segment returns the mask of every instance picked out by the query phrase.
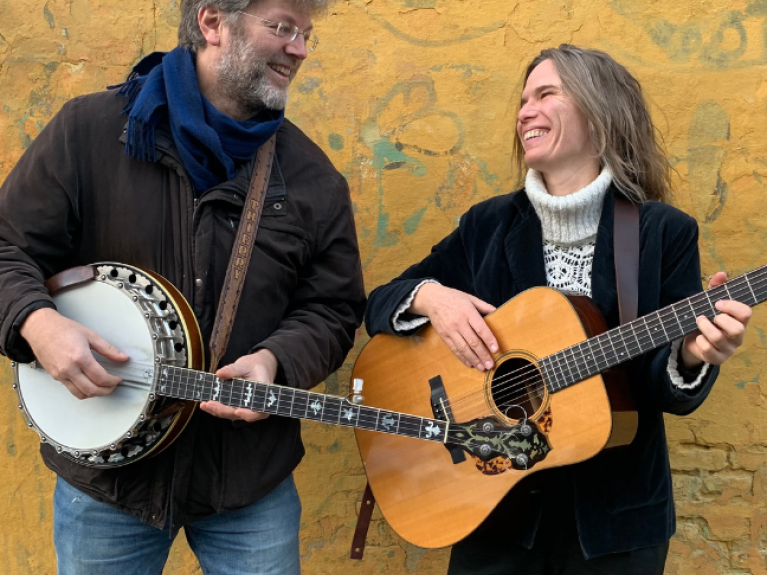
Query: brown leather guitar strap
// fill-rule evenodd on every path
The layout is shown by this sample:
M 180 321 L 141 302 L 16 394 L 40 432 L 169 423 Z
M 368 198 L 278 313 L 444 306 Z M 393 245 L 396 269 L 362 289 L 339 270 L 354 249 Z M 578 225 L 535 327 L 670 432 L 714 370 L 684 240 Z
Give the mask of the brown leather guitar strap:
M 637 318 L 638 310 L 639 254 L 639 213 L 638 206 L 623 197 L 616 194 L 614 208 L 614 233 L 613 244 L 620 323 L 625 324 Z
M 351 547 L 350 558 L 361 560 L 363 556 L 368 529 L 372 516 L 375 504 L 375 498 L 372 492 L 369 482 L 366 485 L 363 496 Z
M 245 278 L 248 268 L 264 203 L 275 153 L 275 142 L 276 136 L 272 136 L 257 152 L 255 164 L 228 267 L 219 302 L 215 321 L 210 340 L 210 371 L 215 372 L 227 348 Z
M 638 308 L 639 248 L 639 213 L 637 205 L 616 194 L 614 210 L 614 260 L 619 307 L 620 323 L 625 324 L 637 318 Z M 368 481 L 365 489 L 353 538 L 350 559 L 362 559 L 367 534 L 375 503 L 374 496 Z

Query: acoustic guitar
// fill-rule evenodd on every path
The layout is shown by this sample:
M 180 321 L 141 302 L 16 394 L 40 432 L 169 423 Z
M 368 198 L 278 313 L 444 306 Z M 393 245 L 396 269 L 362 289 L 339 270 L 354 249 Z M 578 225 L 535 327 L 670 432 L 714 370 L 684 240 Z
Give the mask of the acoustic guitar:
M 355 431 L 370 486 L 385 519 L 400 536 L 418 546 L 430 548 L 449 546 L 469 535 L 520 480 L 534 471 L 582 462 L 606 448 L 630 444 L 637 430 L 638 417 L 621 370 L 609 369 L 696 330 L 696 317 L 718 315 L 713 303 L 721 299 L 733 299 L 753 306 L 767 299 L 767 267 L 763 267 L 609 331 L 594 303 L 584 296 L 567 297 L 554 290 L 540 286 L 521 293 L 485 318 L 500 344 L 493 369 L 485 373 L 465 366 L 447 347 L 432 327 L 426 327 L 410 337 L 377 334 L 363 349 L 353 369 L 353 377 L 366 381 L 366 402 L 386 410 L 399 411 L 446 421 L 450 437 L 445 445 L 414 441 L 406 437 L 376 434 L 360 429 Z M 478 445 L 467 458 L 461 442 L 452 440 L 453 425 L 477 421 L 484 437 L 473 436 Z M 510 429 L 531 434 L 532 440 L 513 450 L 499 446 Z

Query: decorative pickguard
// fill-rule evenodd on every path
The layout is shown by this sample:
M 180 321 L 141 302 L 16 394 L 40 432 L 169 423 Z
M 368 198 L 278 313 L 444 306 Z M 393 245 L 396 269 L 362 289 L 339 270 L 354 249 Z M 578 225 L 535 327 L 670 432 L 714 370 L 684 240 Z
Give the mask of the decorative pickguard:
M 493 458 L 486 461 L 475 455 L 472 455 L 475 465 L 479 471 L 486 475 L 496 475 L 508 471 L 511 467 L 508 459 L 503 456 Z M 539 428 L 545 433 L 550 432 L 553 420 L 551 409 L 549 406 L 541 415 L 537 422 Z
M 498 457 L 485 461 L 476 456 L 471 456 L 478 470 L 485 475 L 497 475 L 505 472 L 509 470 L 510 466 L 509 460 L 503 457 Z
M 483 473 L 490 469 L 491 474 L 499 473 L 500 463 L 504 468 L 529 469 L 546 457 L 551 448 L 545 435 L 534 421 L 524 421 L 512 426 L 501 425 L 495 419 L 487 418 L 463 424 L 451 424 L 450 444 L 458 446 L 485 463 L 500 457 L 505 461 L 497 464 L 480 468 Z
M 548 434 L 551 430 L 553 423 L 553 417 L 551 407 L 548 407 L 541 415 L 538 419 L 538 424 L 543 432 Z

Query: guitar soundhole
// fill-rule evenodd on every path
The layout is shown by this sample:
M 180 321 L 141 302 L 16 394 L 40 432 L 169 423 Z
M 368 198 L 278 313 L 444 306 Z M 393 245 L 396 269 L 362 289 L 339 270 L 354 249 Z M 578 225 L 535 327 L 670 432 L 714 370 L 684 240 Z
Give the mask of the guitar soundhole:
M 507 418 L 514 421 L 532 418 L 539 412 L 545 400 L 545 385 L 538 369 L 533 363 L 522 358 L 510 358 L 502 363 L 496 370 L 491 385 L 491 395 L 497 409 Z

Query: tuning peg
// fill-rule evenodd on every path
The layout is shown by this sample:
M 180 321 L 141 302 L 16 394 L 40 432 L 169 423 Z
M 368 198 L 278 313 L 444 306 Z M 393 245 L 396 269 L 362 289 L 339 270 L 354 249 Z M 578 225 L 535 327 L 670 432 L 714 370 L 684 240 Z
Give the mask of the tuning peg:
M 355 378 L 353 381 L 353 393 L 351 398 L 351 402 L 358 405 L 364 401 L 364 397 L 361 392 L 363 388 L 364 383 L 363 379 Z

